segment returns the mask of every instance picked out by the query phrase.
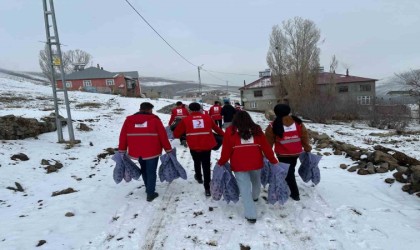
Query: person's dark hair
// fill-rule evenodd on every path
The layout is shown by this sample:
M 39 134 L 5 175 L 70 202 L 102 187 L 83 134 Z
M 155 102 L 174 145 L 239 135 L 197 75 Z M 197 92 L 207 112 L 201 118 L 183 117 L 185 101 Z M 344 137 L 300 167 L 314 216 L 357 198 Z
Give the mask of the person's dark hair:
M 200 111 L 201 109 L 201 105 L 199 103 L 195 102 L 189 104 L 189 109 L 192 111 Z
M 277 104 L 274 108 L 274 112 L 276 115 L 276 117 L 274 121 L 273 122 L 273 133 L 278 136 L 281 137 L 283 137 L 284 129 L 282 120 L 284 116 L 288 116 L 289 115 L 291 111 L 290 107 L 286 104 Z M 296 123 L 301 124 L 302 124 L 302 120 L 299 118 L 293 115 L 291 116 Z
M 153 109 L 154 107 L 151 103 L 147 102 L 144 102 L 140 104 L 140 110 L 143 111 L 148 111 Z
M 228 101 L 224 101 L 225 106 L 226 105 L 230 104 L 230 102 Z
M 248 112 L 244 111 L 238 111 L 234 116 L 234 117 L 232 121 L 232 125 L 234 129 L 232 130 L 234 134 L 235 133 L 237 128 L 238 133 L 241 138 L 246 140 L 250 138 L 254 135 L 259 135 L 263 134 L 261 127 L 254 122 Z
M 214 104 L 216 105 L 221 103 L 219 101 L 215 101 Z
M 177 101 L 176 104 L 176 106 L 181 106 L 183 103 L 181 101 Z

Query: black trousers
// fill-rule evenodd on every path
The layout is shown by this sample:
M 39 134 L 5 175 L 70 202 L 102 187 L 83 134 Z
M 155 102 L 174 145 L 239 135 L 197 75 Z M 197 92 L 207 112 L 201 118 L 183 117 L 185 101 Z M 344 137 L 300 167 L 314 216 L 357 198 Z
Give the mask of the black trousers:
M 214 120 L 217 126 L 218 124 L 219 128 L 222 128 L 222 120 Z
M 286 157 L 277 155 L 279 162 L 284 163 L 290 164 L 289 167 L 288 173 L 286 179 L 286 181 L 290 189 L 292 198 L 293 197 L 299 197 L 299 192 L 298 187 L 296 182 L 295 173 L 295 169 L 297 162 L 298 156 L 292 156 Z
M 211 177 L 210 164 L 211 150 L 207 151 L 198 151 L 190 150 L 190 152 L 194 162 L 194 166 L 195 174 L 198 179 L 200 179 L 204 177 L 204 188 L 209 190 L 210 186 Z

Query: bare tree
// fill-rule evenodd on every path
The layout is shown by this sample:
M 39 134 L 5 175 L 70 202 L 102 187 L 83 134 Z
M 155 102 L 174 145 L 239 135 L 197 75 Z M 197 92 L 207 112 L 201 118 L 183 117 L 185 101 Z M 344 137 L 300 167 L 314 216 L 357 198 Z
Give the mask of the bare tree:
M 75 70 L 75 66 L 80 64 L 87 65 L 91 62 L 92 56 L 88 53 L 82 50 L 76 49 L 77 50 L 62 51 L 62 63 L 64 68 L 65 74 L 71 73 Z M 39 56 L 39 64 L 43 74 L 51 81 L 51 73 L 49 52 L 47 44 L 44 49 L 40 51 Z M 59 72 L 59 67 L 55 67 L 55 73 L 58 74 Z M 54 50 L 52 52 L 54 56 L 58 53 Z
M 91 62 L 92 58 L 92 56 L 88 53 L 82 50 L 77 49 L 75 50 L 70 50 L 66 52 L 66 54 L 71 63 L 73 67 L 73 68 L 77 65 L 84 64 L 82 65 L 87 65 Z
M 412 87 L 412 90 L 413 94 L 419 96 L 420 94 L 420 69 L 414 70 L 411 69 L 411 70 L 401 73 L 395 74 L 398 79 L 403 83 Z
M 335 75 L 338 64 L 339 63 L 335 55 L 333 55 L 330 62 L 329 71 L 330 75 L 327 88 L 327 95 L 332 98 L 334 98 L 336 95 L 336 84 Z
M 39 52 L 39 64 L 43 74 L 50 80 L 50 83 L 52 81 L 51 76 L 52 76 L 50 67 L 51 63 L 49 53 L 48 45 L 45 45 L 45 48 Z M 63 65 L 65 73 L 67 73 L 71 72 L 71 65 L 70 61 L 65 52 L 64 53 L 63 51 L 62 56 L 63 57 L 61 62 Z M 54 71 L 55 71 L 55 74 L 59 73 L 59 70 L 57 66 Z M 52 52 L 53 56 L 57 54 L 57 52 L 53 50 Z
M 320 51 L 318 44 L 320 37 L 320 31 L 312 21 L 298 17 L 282 22 L 282 26 L 276 25 L 272 28 L 272 32 L 270 38 L 270 46 L 267 55 L 267 63 L 272 71 L 276 86 L 277 92 L 280 100 L 285 99 L 291 104 L 294 110 L 301 114 L 305 113 L 305 105 L 302 99 L 308 102 L 316 96 L 316 84 L 319 67 L 319 55 Z
M 335 55 L 333 55 L 331 59 L 330 66 L 330 73 L 335 73 L 338 66 L 338 62 L 339 63 Z
M 398 79 L 404 84 L 408 85 L 412 88 L 411 89 L 410 91 L 413 96 L 417 96 L 419 98 L 417 99 L 419 118 L 419 124 L 420 122 L 420 69 L 416 69 L 416 70 L 411 69 L 411 70 L 401 73 L 395 74 L 397 78 Z

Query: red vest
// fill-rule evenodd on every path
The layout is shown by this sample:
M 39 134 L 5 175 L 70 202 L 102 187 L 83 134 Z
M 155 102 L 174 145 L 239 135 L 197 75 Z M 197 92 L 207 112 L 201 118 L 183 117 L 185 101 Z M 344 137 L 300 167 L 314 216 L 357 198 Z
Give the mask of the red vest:
M 171 125 L 173 121 L 177 118 L 184 118 L 189 115 L 188 110 L 184 107 L 174 107 L 171 112 L 171 116 L 168 124 Z
M 148 115 L 144 114 L 136 114 L 127 117 L 121 130 L 119 141 L 119 151 L 124 152 L 128 150 L 128 155 L 133 158 L 138 159 L 140 156 L 144 159 L 151 159 L 160 156 L 162 152 L 162 148 L 169 150 L 171 149 L 171 145 L 169 141 L 164 127 L 161 121 L 157 116 L 152 114 Z
M 205 151 L 210 150 L 217 144 L 212 132 L 213 122 L 210 116 L 198 113 L 199 112 L 194 112 L 181 121 L 185 124 L 186 132 L 187 142 L 190 149 L 198 151 Z
M 275 153 L 281 156 L 293 156 L 298 155 L 303 151 L 302 148 L 301 138 L 300 137 L 302 128 L 301 125 L 295 122 L 289 126 L 284 126 L 283 124 L 284 130 L 283 137 L 276 136 L 275 141 L 275 150 L 274 148 Z M 272 126 L 272 123 L 270 123 L 270 126 Z
M 234 142 L 233 151 L 230 158 L 231 167 L 232 171 L 248 171 L 261 169 L 263 164 L 263 156 L 262 151 L 260 147 L 260 140 L 266 138 L 252 137 L 248 140 L 241 139 L 239 135 L 235 134 Z
M 278 162 L 263 133 L 259 135 L 255 135 L 248 140 L 242 139 L 237 132 L 232 135 L 233 128 L 232 126 L 227 128 L 225 133 L 222 150 L 221 157 L 218 162 L 220 164 L 225 164 L 229 160 L 231 164 L 231 169 L 237 172 L 257 170 L 263 168 L 263 153 L 270 162 L 274 163 Z
M 222 120 L 222 116 L 221 113 L 222 107 L 219 105 L 215 105 L 211 107 L 209 111 L 209 115 L 211 116 L 213 120 Z

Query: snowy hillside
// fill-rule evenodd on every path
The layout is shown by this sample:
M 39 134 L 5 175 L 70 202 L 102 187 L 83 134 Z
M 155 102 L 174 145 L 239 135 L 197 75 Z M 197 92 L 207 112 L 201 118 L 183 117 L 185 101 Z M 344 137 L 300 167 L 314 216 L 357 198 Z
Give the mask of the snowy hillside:
M 321 183 L 315 187 L 297 177 L 302 199 L 298 202 L 290 200 L 283 206 L 265 204 L 267 193 L 263 191 L 257 205 L 258 214 L 257 223 L 252 225 L 243 218 L 243 208 L 241 201 L 236 204 L 215 201 L 204 196 L 204 188 L 193 179 L 193 164 L 189 151 L 179 144 L 178 140 L 170 142 L 177 148 L 177 157 L 188 173 L 188 180 L 175 180 L 172 184 L 157 182 L 158 198 L 150 203 L 146 201 L 143 181 L 115 184 L 112 177 L 114 163 L 109 155 L 97 156 L 104 153 L 106 148 L 117 148 L 119 132 L 126 116 L 135 113 L 142 101 L 151 101 L 157 110 L 176 101 L 167 99 L 151 100 L 81 92 L 69 92 L 76 138 L 82 142 L 72 147 L 57 143 L 57 133 L 53 132 L 23 140 L 0 141 L 0 249 L 214 249 L 418 249 L 420 242 L 420 197 L 402 192 L 400 183 L 386 184 L 384 179 L 392 176 L 392 172 L 362 176 L 340 169 L 339 164 L 353 165 L 353 161 L 341 155 L 324 156 L 320 162 Z M 38 119 L 51 113 L 44 108 L 52 105 L 50 87 L 6 78 L 3 74 L 0 78 L 0 101 L 0 112 L 0 116 L 13 115 Z M 390 131 L 372 129 L 361 124 L 354 126 L 347 124 L 326 125 L 309 123 L 308 128 L 364 148 L 372 148 L 371 144 L 366 144 L 372 132 L 385 134 Z M 420 135 L 401 136 L 395 135 L 386 138 L 398 144 L 391 144 L 384 140 L 384 146 L 397 148 L 410 156 L 420 159 Z M 58 172 L 47 174 L 41 163 L 43 159 L 52 162 L 59 161 L 64 165 Z M 268 123 L 262 114 L 252 113 L 253 119 L 265 129 Z M 10 156 L 23 152 L 29 157 L 29 161 L 14 161 Z M 56 196 L 51 193 L 71 187 L 78 192 Z M 98 103 L 99 107 L 76 108 L 77 103 Z M 94 130 L 87 132 L 75 129 L 81 123 L 85 123 Z M 15 181 L 22 185 L 24 192 L 16 192 L 6 188 L 15 186 Z M 218 159 L 220 151 L 212 151 L 212 164 Z M 169 115 L 157 113 L 166 126 Z M 331 148 L 325 148 L 320 153 L 332 152 Z M 35 247 L 41 240 L 46 242 L 39 247 Z M 66 114 L 63 106 L 59 112 Z M 64 127 L 65 136 L 68 130 Z
M 402 83 L 395 78 L 397 77 L 388 77 L 378 81 L 376 84 L 376 95 L 379 97 L 383 97 L 390 91 L 396 91 L 409 90 L 410 88 L 411 87 L 407 85 Z

